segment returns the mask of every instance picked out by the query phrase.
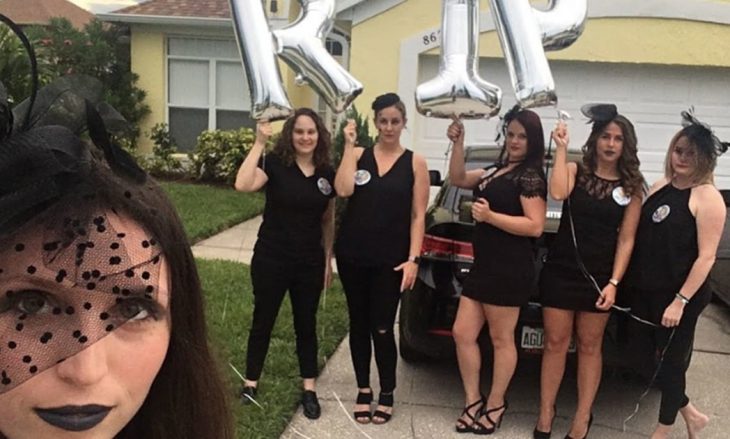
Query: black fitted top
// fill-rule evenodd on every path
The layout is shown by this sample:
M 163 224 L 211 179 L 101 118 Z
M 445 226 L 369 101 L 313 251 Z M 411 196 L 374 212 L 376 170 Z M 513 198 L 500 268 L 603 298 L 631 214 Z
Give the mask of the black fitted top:
M 336 195 L 334 188 L 334 170 L 329 165 L 323 169 L 317 169 L 313 175 L 306 177 L 295 162 L 286 167 L 278 156 L 271 154 L 259 160 L 259 167 L 266 173 L 268 180 L 265 186 L 266 201 L 263 216 L 263 222 L 260 227 L 254 251 L 258 256 L 280 262 L 313 265 L 321 264 L 325 258 L 322 243 L 322 218 L 330 199 Z
M 689 200 L 691 193 L 691 188 L 680 190 L 669 183 L 650 196 L 643 205 L 636 241 L 635 249 L 631 262 L 633 279 L 637 288 L 648 291 L 662 291 L 672 297 L 678 292 L 685 281 L 698 255 L 696 220 L 689 209 Z
M 336 253 L 338 258 L 362 265 L 375 266 L 385 265 L 396 266 L 407 260 L 410 246 L 410 229 L 414 180 L 412 151 L 405 150 L 386 174 L 380 177 L 372 148 L 366 148 L 358 161 L 354 193 L 349 199 L 336 244 Z
M 576 254 L 571 231 L 569 214 L 572 214 L 579 256 L 590 274 L 611 276 L 618 238 L 618 232 L 622 222 L 625 209 L 631 199 L 623 195 L 620 180 L 608 180 L 587 172 L 578 164 L 576 183 L 570 195 L 570 209 L 567 200 L 563 202 L 561 220 L 556 237 L 549 250 L 547 263 L 578 270 Z
M 525 270 L 531 270 L 533 266 L 533 241 L 530 237 L 515 235 L 486 222 L 477 222 L 474 229 L 473 239 L 475 263 L 478 267 L 475 271 L 479 272 L 483 270 L 490 273 L 503 274 L 509 273 L 519 275 Z M 487 169 L 488 175 L 473 191 L 474 199 L 483 198 L 487 200 L 492 211 L 512 216 L 524 216 L 521 200 L 522 196 L 530 198 L 535 197 L 546 198 L 546 183 L 542 170 L 520 165 L 505 173 L 495 177 L 491 177 L 496 170 Z

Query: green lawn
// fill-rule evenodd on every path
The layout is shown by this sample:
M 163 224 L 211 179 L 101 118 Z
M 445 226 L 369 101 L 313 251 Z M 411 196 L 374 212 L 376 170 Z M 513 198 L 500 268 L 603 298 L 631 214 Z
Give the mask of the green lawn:
M 210 186 L 198 184 L 171 182 L 161 182 L 162 186 L 169 196 L 176 207 L 183 221 L 186 231 L 191 243 L 195 243 L 227 228 L 256 216 L 263 211 L 264 197 L 262 193 L 243 193 L 237 192 L 231 187 Z
M 254 405 L 242 406 L 234 398 L 233 403 L 238 438 L 275 438 L 280 436 L 297 407 L 301 389 L 290 302 L 285 298 L 272 337 L 270 348 L 259 385 L 258 401 L 264 410 Z M 252 316 L 252 295 L 248 266 L 233 262 L 197 259 L 207 303 L 207 318 L 212 342 L 224 364 L 225 372 L 229 379 L 231 394 L 237 394 L 240 384 L 240 380 L 228 363 L 232 364 L 241 374 L 245 373 L 245 353 L 247 336 Z M 330 357 L 347 332 L 346 304 L 340 285 L 337 281 L 327 293 L 325 304 L 321 299 L 318 317 L 318 331 L 320 367 L 324 365 L 325 359 Z

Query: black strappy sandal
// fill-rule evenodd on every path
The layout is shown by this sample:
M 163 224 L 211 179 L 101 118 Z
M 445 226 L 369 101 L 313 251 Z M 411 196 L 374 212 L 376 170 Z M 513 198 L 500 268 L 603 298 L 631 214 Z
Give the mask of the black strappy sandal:
M 367 424 L 371 422 L 372 415 L 369 409 L 366 411 L 354 411 L 353 416 L 356 422 L 363 424 Z M 372 402 L 373 396 L 372 389 L 369 393 L 362 392 L 358 392 L 356 400 L 356 405 L 370 405 Z
M 455 427 L 456 433 L 470 433 L 473 431 L 472 426 L 476 420 L 475 416 L 479 415 L 481 411 L 484 401 L 483 397 L 478 400 L 464 408 L 460 416 L 457 420 L 457 424 Z M 473 415 L 468 411 L 476 407 L 477 408 Z M 469 421 L 466 421 L 462 418 L 467 417 Z
M 376 410 L 373 414 L 373 423 L 379 425 L 387 423 L 392 417 L 392 413 L 387 413 L 380 410 Z M 392 408 L 394 403 L 393 393 L 386 393 L 380 392 L 378 400 L 378 405 Z M 376 418 L 382 419 L 382 422 L 376 422 L 375 419 Z
M 508 407 L 506 399 L 502 406 L 491 409 L 486 409 L 486 403 L 482 408 L 482 410 L 477 419 L 481 419 L 483 415 L 492 426 L 488 427 L 478 421 L 475 421 L 472 428 L 472 433 L 479 435 L 486 435 L 493 434 L 500 426 L 505 413 Z M 504 409 L 504 410 L 496 422 L 490 417 L 490 414 L 498 411 Z

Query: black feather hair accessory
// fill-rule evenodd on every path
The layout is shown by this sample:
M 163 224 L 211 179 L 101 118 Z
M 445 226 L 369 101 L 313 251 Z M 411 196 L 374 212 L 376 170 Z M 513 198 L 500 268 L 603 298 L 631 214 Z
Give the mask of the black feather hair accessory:
M 589 104 L 586 104 L 581 107 L 581 113 L 590 120 L 587 122 L 593 124 L 592 132 L 593 132 L 603 129 L 606 125 L 617 117 L 619 113 L 618 114 L 617 106 L 613 104 L 601 103 L 593 103 Z
M 92 154 L 87 144 L 78 137 L 87 131 L 93 144 L 102 151 L 106 162 L 112 171 L 131 183 L 144 184 L 147 175 L 127 152 L 123 150 L 106 128 L 113 127 L 118 134 L 127 127 L 126 121 L 110 106 L 102 101 L 103 89 L 100 81 L 84 75 L 72 75 L 59 78 L 39 90 L 38 83 L 37 61 L 33 49 L 24 33 L 12 20 L 0 14 L 0 21 L 8 25 L 23 43 L 30 61 L 32 78 L 31 96 L 11 109 L 5 87 L 0 82 L 0 234 L 28 220 L 58 199 L 69 186 L 82 182 L 89 173 Z
M 724 142 L 720 140 L 708 124 L 701 121 L 694 115 L 694 106 L 690 106 L 689 110 L 681 111 L 682 125 L 686 130 L 686 134 L 695 145 L 699 148 L 709 149 L 708 153 L 714 157 L 716 157 L 726 152 L 730 147 L 730 142 Z
M 510 122 L 512 122 L 523 109 L 517 104 L 516 104 L 502 116 L 501 116 L 499 124 L 497 126 L 497 131 L 495 139 L 495 143 L 499 144 L 506 138 L 506 134 L 507 128 Z

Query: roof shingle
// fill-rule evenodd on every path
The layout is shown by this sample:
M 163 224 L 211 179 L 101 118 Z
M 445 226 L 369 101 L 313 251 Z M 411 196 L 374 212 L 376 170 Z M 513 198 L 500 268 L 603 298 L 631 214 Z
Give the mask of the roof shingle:
M 113 12 L 115 14 L 145 15 L 156 16 L 193 17 L 210 18 L 230 18 L 230 10 L 228 0 L 150 0 L 140 4 L 124 8 Z
M 4 14 L 20 25 L 47 25 L 51 17 L 63 17 L 68 19 L 75 27 L 80 29 L 95 17 L 93 14 L 78 6 L 66 0 L 2 0 L 0 3 L 0 13 Z

